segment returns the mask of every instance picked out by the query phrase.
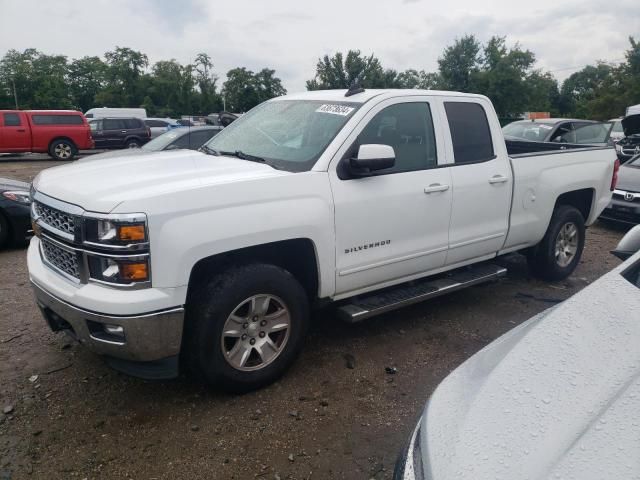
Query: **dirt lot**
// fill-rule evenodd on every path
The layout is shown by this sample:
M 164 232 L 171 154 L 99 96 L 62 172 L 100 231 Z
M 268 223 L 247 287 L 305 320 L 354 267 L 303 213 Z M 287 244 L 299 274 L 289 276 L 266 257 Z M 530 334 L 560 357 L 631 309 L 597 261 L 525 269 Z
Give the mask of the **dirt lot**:
M 13 407 L 9 414 L 0 414 L 0 480 L 29 478 L 218 479 L 389 479 L 396 457 L 431 391 L 450 371 L 493 339 L 531 316 L 578 291 L 618 263 L 609 253 L 624 232 L 600 223 L 589 230 L 582 264 L 568 281 L 550 285 L 529 278 L 522 258 L 516 255 L 504 260 L 509 269 L 508 277 L 496 283 L 479 286 L 352 326 L 337 322 L 330 311 L 318 313 L 301 357 L 284 378 L 267 389 L 241 396 L 224 395 L 182 378 L 172 382 L 152 383 L 126 377 L 107 368 L 100 359 L 76 345 L 62 334 L 51 334 L 36 309 L 28 282 L 24 248 L 0 252 L 0 407 Z M 0 175 L 29 180 L 41 169 L 56 164 L 50 161 L 0 159 Z M 396 375 L 384 373 L 387 366 L 397 367 Z

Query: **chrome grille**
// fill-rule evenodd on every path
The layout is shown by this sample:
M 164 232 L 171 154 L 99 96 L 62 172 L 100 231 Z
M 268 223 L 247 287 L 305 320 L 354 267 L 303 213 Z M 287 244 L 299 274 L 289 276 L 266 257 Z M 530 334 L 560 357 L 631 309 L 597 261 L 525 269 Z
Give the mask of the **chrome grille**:
M 56 268 L 69 275 L 77 279 L 80 279 L 77 256 L 74 252 L 63 249 L 51 242 L 45 238 L 41 238 L 42 251 L 47 262 Z
M 39 202 L 34 202 L 34 208 L 36 214 L 44 224 L 70 235 L 74 235 L 75 227 L 75 217 L 59 210 L 47 206 Z
M 640 154 L 640 146 L 623 146 L 622 149 L 622 153 L 625 155 L 636 155 Z

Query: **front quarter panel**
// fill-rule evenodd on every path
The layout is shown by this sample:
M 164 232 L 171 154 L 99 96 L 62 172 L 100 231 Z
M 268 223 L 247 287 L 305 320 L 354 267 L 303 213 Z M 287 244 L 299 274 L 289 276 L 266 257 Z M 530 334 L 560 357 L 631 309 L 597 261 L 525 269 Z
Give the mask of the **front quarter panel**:
M 247 247 L 296 238 L 305 238 L 313 241 L 319 273 L 319 297 L 333 295 L 335 255 L 332 200 L 326 172 L 305 172 L 294 174 L 287 173 L 275 176 L 201 187 L 136 201 L 134 206 L 123 203 L 115 211 L 137 210 L 147 213 L 150 231 L 153 287 L 186 286 L 193 268 L 197 262 L 211 256 Z

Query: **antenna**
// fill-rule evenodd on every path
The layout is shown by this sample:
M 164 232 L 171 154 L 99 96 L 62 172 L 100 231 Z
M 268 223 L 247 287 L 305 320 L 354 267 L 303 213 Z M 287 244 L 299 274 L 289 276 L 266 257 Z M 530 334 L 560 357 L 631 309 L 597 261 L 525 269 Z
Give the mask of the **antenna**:
M 364 92 L 366 90 L 361 86 L 361 82 L 363 75 L 364 71 L 363 71 L 357 76 L 356 76 L 349 87 L 348 91 L 345 93 L 345 97 L 349 97 L 356 94 Z

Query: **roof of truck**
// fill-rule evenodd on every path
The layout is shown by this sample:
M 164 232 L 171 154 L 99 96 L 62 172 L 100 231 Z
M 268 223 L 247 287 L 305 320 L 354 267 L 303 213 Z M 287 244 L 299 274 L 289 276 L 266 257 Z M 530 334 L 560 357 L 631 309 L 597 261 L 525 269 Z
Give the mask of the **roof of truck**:
M 480 98 L 486 98 L 481 95 L 457 92 L 449 91 L 427 90 L 415 89 L 366 89 L 362 92 L 346 97 L 345 94 L 348 90 L 344 89 L 336 90 L 320 90 L 295 93 L 276 98 L 275 100 L 311 100 L 334 101 L 360 103 L 364 103 L 373 98 L 378 96 L 387 94 L 394 95 L 402 94 L 411 95 L 439 96 L 456 96 Z

